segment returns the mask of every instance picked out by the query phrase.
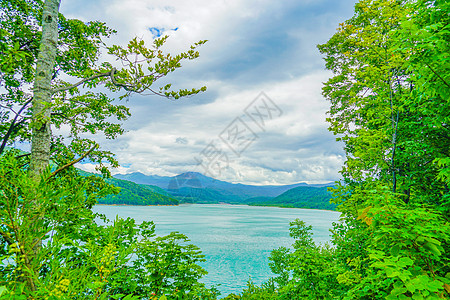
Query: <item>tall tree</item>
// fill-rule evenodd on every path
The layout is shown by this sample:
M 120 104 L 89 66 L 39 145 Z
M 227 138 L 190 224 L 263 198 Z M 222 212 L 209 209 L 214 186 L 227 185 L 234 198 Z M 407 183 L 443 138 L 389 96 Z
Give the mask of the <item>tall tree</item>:
M 110 139 L 123 132 L 120 126 L 109 121 L 113 117 L 121 121 L 129 116 L 128 108 L 114 103 L 105 93 L 91 91 L 101 84 L 113 92 L 125 92 L 118 98 L 122 99 L 134 93 L 147 93 L 175 99 L 199 93 L 207 88 L 172 90 L 170 83 L 155 89 L 155 82 L 181 67 L 182 60 L 198 58 L 199 54 L 195 49 L 206 41 L 197 42 L 187 51 L 173 56 L 162 51 L 167 36 L 154 40 L 152 47 L 146 47 L 143 41 L 136 38 L 130 41 L 126 47 L 115 45 L 107 46 L 103 40 L 115 32 L 99 21 L 83 23 L 79 20 L 70 20 L 58 13 L 58 2 L 46 1 L 45 15 L 43 20 L 43 5 L 41 1 L 27 0 L 9 1 L 1 0 L 0 5 L 3 12 L 0 18 L 2 25 L 2 31 L 0 51 L 5 55 L 0 62 L 0 84 L 8 92 L 1 94 L 3 123 L 1 129 L 4 133 L 1 150 L 16 140 L 30 139 L 32 129 L 35 136 L 32 158 L 31 169 L 42 171 L 49 154 L 45 147 L 51 147 L 52 160 L 63 165 L 67 164 L 68 152 L 61 156 L 64 151 L 68 151 L 74 155 L 81 156 L 87 153 L 90 159 L 100 164 L 106 159 L 115 166 L 117 164 L 109 152 L 91 150 L 95 142 L 81 138 L 79 134 L 103 132 Z M 62 143 L 61 136 L 50 135 L 51 125 L 57 129 L 66 124 L 71 128 L 71 136 L 68 143 Z M 101 46 L 105 46 L 107 54 L 112 60 L 121 62 L 122 68 L 115 68 L 112 63 L 99 61 Z M 30 83 L 35 86 L 32 94 L 26 93 Z M 31 98 L 33 107 L 33 117 L 30 112 Z M 36 72 L 35 67 L 43 68 L 47 67 Z M 66 161 L 58 161 L 62 157 L 66 157 Z M 51 146 L 47 139 L 51 136 Z M 62 80 L 63 76 L 70 81 Z
M 109 226 L 98 226 L 94 220 L 97 216 L 91 209 L 98 199 L 116 190 L 103 181 L 101 177 L 80 175 L 73 165 L 86 157 L 99 164 L 99 169 L 105 176 L 109 174 L 104 162 L 118 165 L 111 152 L 100 150 L 96 142 L 85 137 L 86 133 L 93 134 L 103 133 L 107 138 L 114 138 L 123 132 L 121 125 L 110 120 L 124 121 L 130 114 L 127 107 L 116 103 L 103 92 L 93 92 L 101 84 L 111 91 L 122 93 L 118 98 L 123 99 L 134 93 L 148 93 L 174 99 L 203 92 L 206 88 L 173 91 L 170 83 L 154 89 L 154 83 L 180 67 L 183 60 L 195 59 L 200 55 L 196 49 L 206 41 L 198 41 L 185 52 L 173 56 L 162 51 L 167 36 L 154 40 L 151 47 L 146 47 L 144 41 L 135 38 L 124 47 L 117 45 L 108 46 L 103 40 L 115 32 L 100 22 L 85 22 L 67 19 L 58 12 L 60 1 L 52 0 L 0 0 L 0 83 L 1 87 L 0 102 L 2 109 L 0 113 L 2 139 L 0 146 L 0 252 L 2 262 L 0 266 L 0 299 L 105 299 L 111 295 L 117 299 L 126 295 L 128 300 L 141 291 L 148 291 L 150 298 L 152 289 L 160 291 L 158 296 L 177 292 L 179 297 L 215 298 L 215 292 L 207 289 L 197 281 L 205 272 L 195 264 L 203 258 L 196 247 L 184 244 L 187 240 L 185 236 L 175 235 L 154 241 L 154 227 L 150 224 L 138 226 L 131 220 L 118 219 Z M 144 261 L 151 261 L 152 250 L 163 247 L 167 253 L 167 265 L 189 271 L 164 276 L 164 290 L 152 283 L 147 275 L 138 278 L 130 261 L 133 251 Z M 31 155 L 14 149 L 6 151 L 6 147 L 17 141 L 31 143 Z M 102 47 L 107 49 L 105 54 L 123 66 L 117 69 L 111 62 L 99 62 Z M 63 125 L 71 129 L 69 137 L 55 134 Z M 188 282 L 173 281 L 175 275 L 190 277 Z M 183 259 L 172 259 L 175 252 L 183 254 Z M 147 266 L 142 266 L 140 275 L 150 272 Z M 151 272 L 161 272 L 153 266 Z M 151 250 L 144 245 L 152 244 Z M 33 85 L 32 93 L 27 91 Z
M 341 266 L 347 271 L 340 278 L 340 283 L 348 285 L 347 299 L 366 297 L 396 299 L 411 297 L 415 299 L 438 298 L 449 292 L 448 268 L 449 254 L 443 249 L 448 249 L 449 241 L 448 233 L 449 228 L 448 201 L 449 193 L 448 182 L 436 179 L 442 169 L 435 161 L 448 156 L 447 112 L 448 99 L 441 96 L 449 94 L 444 81 L 436 70 L 448 71 L 448 62 L 438 60 L 448 56 L 448 11 L 449 5 L 439 1 L 413 1 L 363 0 L 356 3 L 354 16 L 342 24 L 335 35 L 325 44 L 318 47 L 324 55 L 328 67 L 335 74 L 324 86 L 324 96 L 331 101 L 330 130 L 344 139 L 347 160 L 343 169 L 344 185 L 337 188 L 335 201 L 340 204 L 339 208 L 344 214 L 345 226 L 341 227 L 336 238 L 338 252 L 344 254 Z M 358 251 L 349 250 L 355 246 Z

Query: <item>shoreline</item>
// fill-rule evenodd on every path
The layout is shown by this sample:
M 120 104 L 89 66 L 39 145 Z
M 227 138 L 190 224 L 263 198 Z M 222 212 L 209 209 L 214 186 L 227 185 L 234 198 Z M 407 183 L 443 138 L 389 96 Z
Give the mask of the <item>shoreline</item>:
M 323 211 L 336 212 L 340 212 L 336 210 L 324 209 L 312 208 L 290 207 L 279 206 L 261 205 L 236 204 L 227 203 L 221 202 L 223 203 L 181 203 L 177 205 L 144 205 L 122 204 L 96 204 L 94 205 L 105 206 L 131 206 L 152 207 L 162 207 L 166 206 L 169 207 L 185 205 L 217 205 L 238 206 L 259 207 L 275 208 L 288 209 L 297 209 L 314 210 Z
M 177 205 L 169 205 L 171 204 L 163 205 L 148 205 L 132 204 L 102 204 L 98 203 L 94 205 L 109 206 L 145 206 L 143 207 L 152 206 L 179 206 L 179 204 Z

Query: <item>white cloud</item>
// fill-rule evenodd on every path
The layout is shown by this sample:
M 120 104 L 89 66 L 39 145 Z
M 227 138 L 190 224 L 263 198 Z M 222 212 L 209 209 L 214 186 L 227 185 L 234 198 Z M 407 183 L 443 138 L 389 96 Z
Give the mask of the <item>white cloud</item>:
M 222 172 L 218 178 L 234 182 L 261 184 L 287 184 L 301 181 L 322 182 L 337 179 L 339 169 L 344 161 L 342 147 L 326 129 L 325 114 L 329 106 L 321 95 L 321 84 L 331 75 L 325 71 L 315 45 L 328 39 L 339 22 L 350 16 L 354 0 L 339 1 L 327 0 L 282 1 L 254 0 L 208 1 L 204 0 L 184 1 L 179 0 L 159 1 L 153 0 L 75 1 L 63 1 L 62 11 L 66 16 L 80 18 L 84 20 L 100 19 L 119 31 L 113 42 L 123 43 L 136 35 L 150 41 L 153 35 L 148 28 L 164 28 L 171 36 L 166 45 L 169 52 L 184 51 L 190 44 L 206 38 L 209 42 L 201 47 L 199 59 L 183 64 L 183 68 L 166 79 L 179 88 L 207 86 L 208 90 L 205 94 L 174 102 L 153 97 L 133 96 L 128 103 L 133 115 L 125 125 L 128 132 L 117 140 L 111 141 L 102 140 L 102 148 L 115 152 L 120 163 L 125 166 L 115 172 L 128 172 L 139 171 L 147 174 L 174 175 L 186 171 L 203 171 L 196 166 L 195 157 L 213 140 L 226 149 L 217 136 L 237 117 L 242 117 L 259 136 L 239 158 L 227 149 L 232 161 L 230 167 Z M 244 113 L 244 109 L 263 90 L 283 111 L 283 115 L 268 122 L 262 131 Z M 85 163 L 84 168 L 93 168 Z
M 131 130 L 118 140 L 118 144 L 126 145 L 120 150 L 116 150 L 119 160 L 129 165 L 129 170 L 162 175 L 174 175 L 184 171 L 199 170 L 195 165 L 195 158 L 212 140 L 221 145 L 233 162 L 229 168 L 218 179 L 255 183 L 259 181 L 264 182 L 294 183 L 300 181 L 328 181 L 338 178 L 337 169 L 343 158 L 334 153 L 323 154 L 335 145 L 334 139 L 327 131 L 324 121 L 327 104 L 320 94 L 321 82 L 329 75 L 324 71 L 285 82 L 237 92 L 235 88 L 231 88 L 232 93 L 223 92 L 214 102 L 192 106 L 181 106 L 165 120 L 160 116 L 154 115 L 157 121 L 148 123 L 135 130 Z M 218 136 L 235 117 L 241 117 L 259 137 L 239 158 L 221 142 Z M 283 111 L 283 115 L 266 123 L 263 131 L 244 115 L 244 109 L 263 90 Z M 177 142 L 181 136 L 186 143 Z M 300 158 L 303 163 L 297 163 Z M 150 108 L 147 114 L 151 115 Z

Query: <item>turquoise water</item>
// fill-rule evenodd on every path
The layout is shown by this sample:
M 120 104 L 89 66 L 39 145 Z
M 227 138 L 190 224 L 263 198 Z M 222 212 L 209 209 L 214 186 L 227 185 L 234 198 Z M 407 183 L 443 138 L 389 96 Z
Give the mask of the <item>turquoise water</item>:
M 95 206 L 95 211 L 106 215 L 109 219 L 113 219 L 117 215 L 121 217 L 132 217 L 139 223 L 143 221 L 154 221 L 156 225 L 156 233 L 162 236 L 175 230 L 188 236 L 192 243 L 200 247 L 207 261 L 201 265 L 210 273 L 201 280 L 208 285 L 216 285 L 221 284 L 218 288 L 224 296 L 230 293 L 238 293 L 243 289 L 250 277 L 255 284 L 260 284 L 272 276 L 268 263 L 268 258 L 270 251 L 281 246 L 290 246 L 293 241 L 289 236 L 289 222 L 297 218 L 302 220 L 313 227 L 314 238 L 316 242 L 325 242 L 330 240 L 329 230 L 339 217 L 339 213 L 330 211 L 265 207 L 258 207 L 239 205 L 195 205 L 165 206 L 110 206 L 102 205 Z

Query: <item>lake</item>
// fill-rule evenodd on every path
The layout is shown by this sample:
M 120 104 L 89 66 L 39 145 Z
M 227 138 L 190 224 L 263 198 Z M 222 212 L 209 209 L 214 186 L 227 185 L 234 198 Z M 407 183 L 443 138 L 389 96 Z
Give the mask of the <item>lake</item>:
M 201 281 L 209 286 L 221 284 L 218 288 L 224 296 L 230 293 L 239 293 L 246 285 L 250 277 L 255 284 L 260 284 L 273 276 L 267 263 L 270 251 L 281 246 L 289 247 L 293 241 L 289 236 L 289 222 L 298 218 L 313 226 L 313 237 L 316 242 L 326 242 L 330 240 L 329 230 L 334 222 L 339 219 L 340 213 L 331 211 L 248 206 L 242 205 L 216 205 L 188 204 L 176 206 L 116 206 L 98 205 L 94 207 L 94 211 L 105 214 L 109 219 L 114 219 L 117 215 L 124 218 L 129 217 L 134 218 L 138 224 L 144 221 L 154 221 L 156 225 L 156 234 L 165 235 L 173 231 L 177 231 L 188 236 L 192 243 L 200 247 L 207 261 L 201 264 L 209 273 Z

